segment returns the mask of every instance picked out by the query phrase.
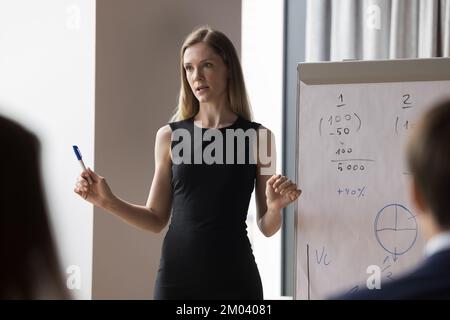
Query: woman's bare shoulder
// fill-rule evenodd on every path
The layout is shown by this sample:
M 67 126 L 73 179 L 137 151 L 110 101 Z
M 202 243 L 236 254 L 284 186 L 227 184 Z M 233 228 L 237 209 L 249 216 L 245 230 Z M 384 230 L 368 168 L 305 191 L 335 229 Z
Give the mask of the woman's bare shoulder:
M 162 136 L 170 135 L 172 133 L 172 129 L 170 125 L 171 124 L 167 124 L 163 126 L 158 129 L 157 134 L 158 135 L 164 135 Z
M 268 128 L 261 124 L 258 128 L 258 131 L 261 131 L 271 135 L 273 135 L 273 132 Z
M 258 128 L 259 129 L 261 129 L 270 130 L 262 124 L 260 124 Z
M 168 124 L 159 128 L 156 134 L 156 143 L 159 144 L 170 144 L 171 138 L 172 130 L 169 124 Z

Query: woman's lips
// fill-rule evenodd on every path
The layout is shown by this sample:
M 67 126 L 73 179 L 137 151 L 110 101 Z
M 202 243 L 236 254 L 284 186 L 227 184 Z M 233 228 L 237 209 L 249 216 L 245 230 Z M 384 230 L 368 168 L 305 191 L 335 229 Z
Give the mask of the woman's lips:
M 204 92 L 208 89 L 210 88 L 207 86 L 203 86 L 196 89 L 197 94 L 198 93 L 202 93 Z

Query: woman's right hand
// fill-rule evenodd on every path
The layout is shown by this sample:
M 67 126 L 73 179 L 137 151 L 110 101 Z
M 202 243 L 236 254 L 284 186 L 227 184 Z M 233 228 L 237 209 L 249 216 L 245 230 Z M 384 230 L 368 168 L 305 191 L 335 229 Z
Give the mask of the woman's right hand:
M 108 185 L 105 178 L 96 174 L 96 173 L 89 168 L 87 170 L 83 171 L 77 179 L 74 191 L 76 193 L 84 199 L 89 202 L 99 207 L 104 208 L 106 204 L 114 198 L 114 195 Z

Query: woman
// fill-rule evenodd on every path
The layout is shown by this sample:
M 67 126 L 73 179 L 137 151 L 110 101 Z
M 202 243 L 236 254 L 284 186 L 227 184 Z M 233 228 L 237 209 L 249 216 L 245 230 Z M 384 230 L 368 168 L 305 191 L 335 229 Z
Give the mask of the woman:
M 146 207 L 128 203 L 118 198 L 112 193 L 104 179 L 89 169 L 81 174 L 76 185 L 75 192 L 90 202 L 120 217 L 132 225 L 159 233 L 167 224 L 172 211 L 171 222 L 163 244 L 161 260 L 155 287 L 155 299 L 263 299 L 260 277 L 247 235 L 245 222 L 251 194 L 256 183 L 256 194 L 258 225 L 264 235 L 271 236 L 279 230 L 281 223 L 281 210 L 299 197 L 300 191 L 294 183 L 283 176 L 269 173 L 275 166 L 275 160 L 262 162 L 260 157 L 250 162 L 253 145 L 244 137 L 244 146 L 242 150 L 232 144 L 245 132 L 258 131 L 258 145 L 265 147 L 268 143 L 263 132 L 268 131 L 259 124 L 251 121 L 251 114 L 241 68 L 236 51 L 230 40 L 220 32 L 204 27 L 193 32 L 186 39 L 181 49 L 181 86 L 178 107 L 171 123 L 158 130 L 155 145 L 155 173 Z M 274 149 L 269 158 L 276 159 Z M 230 131 L 238 136 L 228 135 Z M 92 181 L 91 185 L 87 180 L 88 176 Z M 246 160 L 242 163 L 242 154 Z
M 41 180 L 39 154 L 39 142 L 36 136 L 18 124 L 0 116 L 0 144 L 6 155 L 0 157 L 0 170 L 3 181 L 0 196 L 0 300 L 5 299 L 63 299 L 70 298 L 66 290 L 52 234 L 44 196 L 44 192 Z

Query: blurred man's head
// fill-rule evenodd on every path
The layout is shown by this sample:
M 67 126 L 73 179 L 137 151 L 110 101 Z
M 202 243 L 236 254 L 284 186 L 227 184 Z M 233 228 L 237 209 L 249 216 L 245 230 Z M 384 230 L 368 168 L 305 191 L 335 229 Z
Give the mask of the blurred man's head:
M 428 238 L 437 232 L 445 230 L 450 230 L 450 99 L 442 102 L 424 114 L 415 130 L 409 142 L 407 155 L 408 165 L 413 177 L 413 198 L 422 215 L 419 214 L 425 234 L 424 235 Z

